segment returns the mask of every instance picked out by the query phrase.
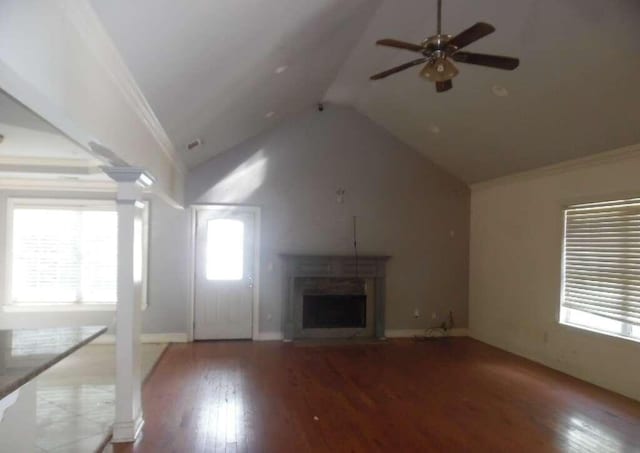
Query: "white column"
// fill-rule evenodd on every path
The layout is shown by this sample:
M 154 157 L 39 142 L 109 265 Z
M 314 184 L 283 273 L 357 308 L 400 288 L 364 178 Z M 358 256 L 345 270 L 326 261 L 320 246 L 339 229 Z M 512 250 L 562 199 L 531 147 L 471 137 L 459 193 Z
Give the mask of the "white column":
M 144 423 L 141 402 L 141 369 L 140 346 L 142 291 L 142 271 L 135 264 L 142 261 L 136 261 L 137 254 L 142 252 L 142 215 L 143 211 L 142 196 L 143 190 L 153 184 L 153 178 L 142 169 L 130 167 L 105 167 L 103 171 L 119 184 L 116 198 L 118 215 L 118 253 L 116 335 L 116 396 L 115 419 L 113 427 L 113 442 L 133 442 L 140 432 Z

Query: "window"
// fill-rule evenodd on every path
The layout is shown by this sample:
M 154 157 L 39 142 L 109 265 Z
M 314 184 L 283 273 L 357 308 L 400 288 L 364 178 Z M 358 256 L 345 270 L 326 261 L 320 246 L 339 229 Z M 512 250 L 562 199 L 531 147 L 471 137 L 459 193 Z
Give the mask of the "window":
M 640 341 L 640 199 L 624 200 L 571 206 L 565 210 L 564 244 L 563 251 L 563 278 L 560 322 L 566 324 L 611 335 L 628 338 Z
M 216 219 L 207 221 L 206 269 L 206 276 L 207 280 L 241 280 L 243 276 L 244 230 L 244 225 L 242 221 L 229 219 Z
M 113 306 L 117 299 L 117 214 L 114 203 L 109 201 L 11 199 L 9 205 L 10 250 L 8 266 L 10 273 L 9 309 L 27 309 L 41 306 L 58 307 L 96 308 Z M 143 225 L 135 224 L 136 247 L 141 249 L 136 255 L 135 266 L 139 270 L 144 284 L 146 265 L 146 237 Z M 142 292 L 146 296 L 146 288 L 143 283 Z

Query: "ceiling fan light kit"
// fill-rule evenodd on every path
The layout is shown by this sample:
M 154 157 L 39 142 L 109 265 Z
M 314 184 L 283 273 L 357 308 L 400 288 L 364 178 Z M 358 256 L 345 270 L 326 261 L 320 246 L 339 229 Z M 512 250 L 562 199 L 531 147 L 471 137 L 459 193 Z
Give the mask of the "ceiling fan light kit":
M 491 25 L 483 22 L 479 22 L 455 36 L 448 35 L 441 32 L 442 0 L 438 0 L 437 27 L 437 34 L 426 39 L 420 44 L 415 44 L 393 39 L 383 39 L 376 42 L 379 45 L 406 50 L 422 54 L 422 57 L 374 75 L 369 78 L 373 80 L 378 80 L 418 65 L 425 64 L 419 75 L 427 80 L 435 83 L 437 92 L 449 91 L 452 87 L 452 79 L 460 73 L 451 60 L 461 63 L 477 65 L 506 70 L 513 70 L 519 66 L 519 60 L 515 58 L 461 51 L 461 49 L 494 32 L 495 28 Z
M 445 58 L 437 58 L 431 62 L 427 63 L 420 72 L 421 77 L 433 82 L 444 82 L 453 78 L 458 74 L 458 70 L 450 61 Z

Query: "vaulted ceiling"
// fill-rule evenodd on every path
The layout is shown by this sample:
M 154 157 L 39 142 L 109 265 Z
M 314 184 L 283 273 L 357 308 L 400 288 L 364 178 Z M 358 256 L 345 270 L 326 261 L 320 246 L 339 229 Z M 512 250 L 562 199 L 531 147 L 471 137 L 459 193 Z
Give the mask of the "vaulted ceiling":
M 156 114 L 177 148 L 181 150 L 188 165 L 192 167 L 320 101 L 342 65 L 350 50 L 359 38 L 379 2 L 367 0 L 192 0 L 187 1 L 163 0 L 93 0 L 94 6 Z M 184 151 L 187 144 L 196 139 L 201 139 L 206 143 L 196 151 L 189 153 Z
M 482 1 L 444 0 L 444 33 L 455 34 L 480 20 L 492 23 L 498 31 L 469 47 L 471 51 L 519 56 L 522 65 L 513 73 L 460 64 L 453 91 L 437 94 L 431 84 L 419 78 L 417 68 L 375 83 L 367 80 L 371 74 L 415 58 L 410 52 L 373 46 L 376 40 L 387 36 L 417 43 L 435 31 L 436 0 L 192 0 L 185 3 L 171 0 L 92 0 L 95 8 L 167 132 L 191 168 L 322 100 L 352 105 L 393 134 L 467 182 L 473 182 L 640 142 L 640 79 L 640 4 L 635 0 Z M 203 139 L 205 144 L 190 153 L 183 149 L 193 139 Z

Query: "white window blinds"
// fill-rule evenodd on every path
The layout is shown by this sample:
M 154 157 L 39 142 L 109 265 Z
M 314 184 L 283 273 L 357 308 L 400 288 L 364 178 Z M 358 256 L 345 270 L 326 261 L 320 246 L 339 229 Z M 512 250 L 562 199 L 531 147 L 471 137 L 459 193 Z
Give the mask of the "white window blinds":
M 572 206 L 565 211 L 565 233 L 563 267 L 563 290 L 562 307 L 614 320 L 629 325 L 640 326 L 640 199 Z
M 85 206 L 81 207 L 63 206 L 40 207 L 36 206 L 15 206 L 13 210 L 12 237 L 12 302 L 18 304 L 87 303 L 115 303 L 117 286 L 117 214 L 113 208 Z

